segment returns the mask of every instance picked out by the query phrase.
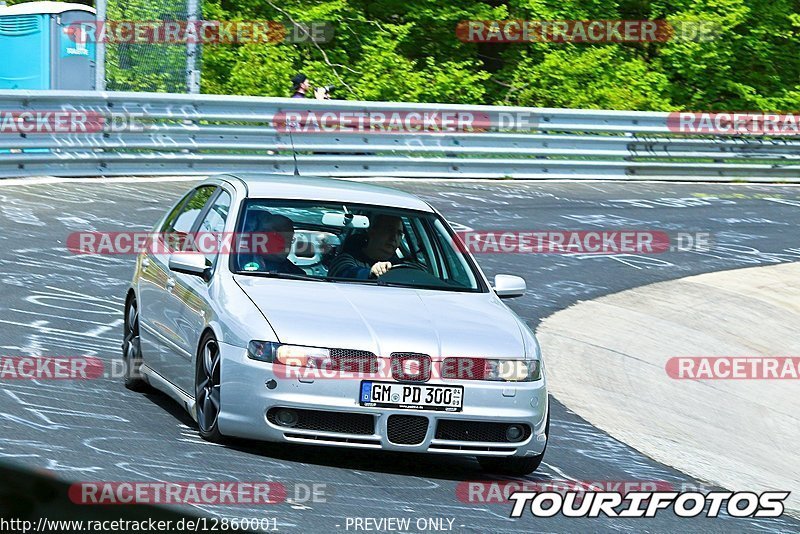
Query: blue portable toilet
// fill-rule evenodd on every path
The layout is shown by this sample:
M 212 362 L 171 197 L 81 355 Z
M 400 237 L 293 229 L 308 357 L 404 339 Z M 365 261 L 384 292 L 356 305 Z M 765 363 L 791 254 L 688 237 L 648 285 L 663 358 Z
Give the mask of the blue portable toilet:
M 96 19 L 95 9 L 81 4 L 43 1 L 18 4 L 8 7 L 0 7 L 0 85 L 0 89 L 62 89 L 95 90 L 95 46 L 92 27 Z M 71 37 L 75 28 L 85 28 L 90 37 L 84 39 Z

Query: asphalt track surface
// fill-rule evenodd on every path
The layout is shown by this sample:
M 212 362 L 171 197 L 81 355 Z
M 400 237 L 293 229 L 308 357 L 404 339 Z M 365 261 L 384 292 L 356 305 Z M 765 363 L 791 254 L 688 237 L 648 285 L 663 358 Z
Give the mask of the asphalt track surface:
M 453 519 L 452 532 L 799 532 L 800 521 L 787 517 L 755 520 L 728 517 L 680 519 L 668 508 L 651 519 L 625 519 L 509 518 L 510 504 L 462 503 L 455 494 L 459 481 L 487 480 L 473 459 L 243 442 L 220 446 L 201 441 L 189 416 L 163 394 L 133 394 L 118 379 L 103 379 L 72 382 L 15 380 L 0 384 L 0 462 L 48 470 L 61 479 L 73 481 L 173 481 L 177 480 L 272 481 L 284 483 L 291 493 L 296 483 L 326 484 L 326 502 L 285 503 L 269 506 L 202 506 L 182 510 L 206 516 L 276 518 L 279 531 L 347 532 L 347 518 L 412 518 L 430 518 Z M 541 319 L 574 303 L 650 283 L 706 272 L 800 260 L 800 188 L 785 186 L 626 183 L 402 182 L 382 184 L 416 193 L 438 207 L 450 221 L 476 230 L 627 229 L 712 233 L 712 251 L 675 252 L 646 256 L 580 256 L 513 254 L 481 254 L 477 259 L 488 275 L 513 272 L 527 279 L 528 294 L 508 303 L 534 328 Z M 106 360 L 119 359 L 123 300 L 134 262 L 133 256 L 78 256 L 65 250 L 66 235 L 76 231 L 147 230 L 192 182 L 133 182 L 125 183 L 73 183 L 0 186 L 0 355 L 96 356 Z M 704 483 L 653 461 L 591 426 L 554 400 L 551 439 L 542 468 L 526 479 L 533 481 L 655 481 L 700 486 Z

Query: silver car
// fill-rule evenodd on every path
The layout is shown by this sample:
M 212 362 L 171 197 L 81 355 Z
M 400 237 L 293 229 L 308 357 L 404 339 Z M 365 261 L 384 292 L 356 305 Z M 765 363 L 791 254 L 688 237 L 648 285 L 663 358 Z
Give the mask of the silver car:
M 185 194 L 156 225 L 148 246 L 138 257 L 132 282 L 126 296 L 123 350 L 126 386 L 136 391 L 153 386 L 177 400 L 196 420 L 201 437 L 214 442 L 230 436 L 277 442 L 476 456 L 485 470 L 519 476 L 536 470 L 544 456 L 549 430 L 549 408 L 544 364 L 535 335 L 500 299 L 521 296 L 526 289 L 523 278 L 498 274 L 491 285 L 461 240 L 435 208 L 415 196 L 392 189 L 347 181 L 279 175 L 224 175 L 208 179 Z

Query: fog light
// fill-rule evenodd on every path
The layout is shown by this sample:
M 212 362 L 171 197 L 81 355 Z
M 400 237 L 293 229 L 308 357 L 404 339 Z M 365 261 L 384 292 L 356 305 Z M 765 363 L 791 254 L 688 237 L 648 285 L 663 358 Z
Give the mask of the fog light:
M 281 426 L 288 427 L 293 427 L 297 425 L 299 418 L 297 414 L 294 410 L 286 409 L 278 409 L 275 413 L 274 417 L 277 424 Z
M 516 442 L 521 441 L 524 435 L 524 430 L 521 426 L 517 425 L 508 425 L 506 432 L 506 437 L 509 442 Z

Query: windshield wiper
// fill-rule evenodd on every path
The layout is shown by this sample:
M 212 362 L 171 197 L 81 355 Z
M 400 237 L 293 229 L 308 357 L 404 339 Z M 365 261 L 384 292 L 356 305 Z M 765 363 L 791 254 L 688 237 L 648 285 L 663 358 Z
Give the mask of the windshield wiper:
M 283 273 L 274 271 L 239 271 L 235 274 L 252 275 L 273 278 L 317 281 L 321 282 L 326 280 L 324 278 L 320 278 L 307 275 L 303 275 L 287 273 Z
M 472 292 L 472 289 L 461 286 L 439 285 L 393 282 L 383 281 L 379 279 L 376 282 L 378 286 L 393 287 L 398 287 L 416 289 L 438 290 L 447 291 Z
M 393 282 L 386 281 L 379 278 L 372 278 L 364 279 L 337 277 L 325 277 L 324 280 L 336 282 L 355 283 L 374 285 L 385 287 L 395 287 L 417 289 L 423 289 L 438 290 L 453 291 L 470 292 L 474 290 L 461 286 L 454 286 L 443 284 L 442 285 Z
M 331 277 L 327 276 L 323 278 L 323 280 L 336 283 L 347 283 L 360 284 L 375 285 L 378 281 L 375 279 L 361 279 L 355 278 L 335 277 Z

